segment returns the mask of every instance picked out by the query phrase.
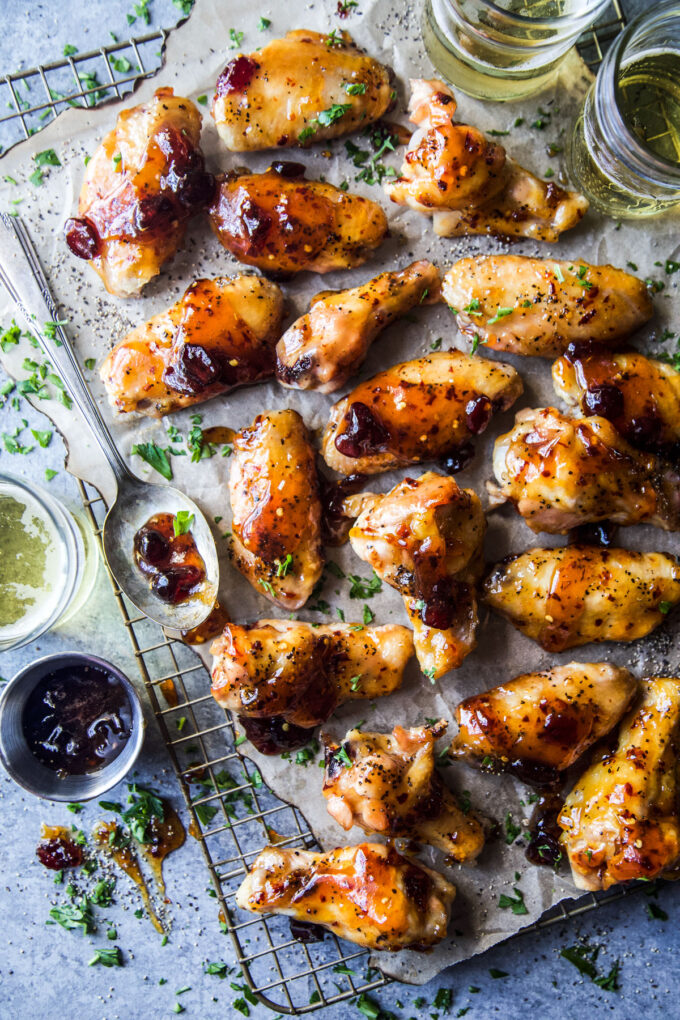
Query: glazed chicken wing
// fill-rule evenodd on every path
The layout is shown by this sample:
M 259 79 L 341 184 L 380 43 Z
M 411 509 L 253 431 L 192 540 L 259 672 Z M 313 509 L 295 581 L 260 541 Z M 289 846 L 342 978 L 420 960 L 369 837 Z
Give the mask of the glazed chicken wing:
M 258 276 L 244 275 L 199 280 L 192 284 L 179 301 L 127 335 L 108 355 L 101 369 L 101 376 L 113 407 L 121 413 L 137 412 L 156 417 L 209 399 L 239 386 L 253 383 L 273 375 L 275 343 L 280 331 L 284 302 L 282 293 L 276 285 Z
M 400 177 L 388 181 L 383 187 L 393 202 L 432 216 L 435 233 L 444 237 L 479 234 L 525 237 L 554 242 L 562 232 L 576 226 L 588 208 L 588 202 L 581 194 L 564 190 L 554 183 L 542 181 L 508 157 L 502 145 L 488 140 L 479 129 L 454 122 L 456 103 L 452 91 L 440 80 L 411 79 L 410 119 L 418 126 L 407 149 Z
M 219 704 L 239 716 L 248 734 L 262 752 L 270 754 L 306 744 L 313 728 L 326 721 L 339 705 L 354 699 L 371 699 L 391 693 L 400 686 L 404 669 L 413 652 L 412 636 L 407 628 L 394 625 L 371 627 L 351 623 L 319 626 L 293 621 L 262 620 L 246 628 L 230 623 L 213 643 L 212 694 Z
M 615 884 L 636 879 L 650 880 L 673 868 L 680 856 L 680 679 L 654 677 L 644 680 L 642 701 L 627 717 L 621 729 L 617 748 L 586 771 L 568 796 L 558 820 L 563 831 L 561 839 L 569 858 L 575 883 L 579 888 L 591 890 L 606 889 Z
M 322 454 L 329 467 L 343 474 L 372 474 L 429 460 L 444 458 L 468 449 L 471 438 L 485 429 L 493 413 L 510 407 L 523 390 L 521 376 L 509 365 L 469 356 L 458 351 L 436 353 L 396 365 L 361 383 L 332 407 L 322 443 Z
M 157 89 L 151 102 L 120 112 L 115 128 L 104 139 L 88 162 L 79 200 L 78 216 L 67 221 L 65 227 L 66 242 L 73 254 L 90 262 L 109 292 L 120 297 L 137 296 L 147 282 L 159 273 L 163 263 L 175 254 L 183 242 L 187 220 L 211 200 L 215 181 L 205 170 L 200 146 L 201 114 L 189 99 L 174 96 L 172 88 Z
M 554 408 L 524 409 L 517 414 L 514 428 L 495 442 L 493 468 L 500 487 L 489 486 L 493 500 L 510 501 L 532 530 L 560 534 L 586 523 L 607 520 L 623 525 L 650 523 L 671 531 L 680 529 L 680 492 L 677 473 L 653 456 L 636 451 L 616 431 L 611 423 L 601 416 L 577 419 L 564 416 Z
M 637 552 L 622 549 L 580 545 L 570 545 L 556 548 L 535 548 L 516 556 L 508 557 L 492 569 L 484 584 L 484 601 L 549 652 L 558 652 L 592 642 L 612 641 L 629 642 L 649 634 L 662 623 L 670 611 L 680 600 L 680 565 L 674 557 L 663 553 Z
M 301 164 L 276 162 L 264 174 L 235 171 L 219 177 L 214 199 L 209 210 L 212 228 L 223 246 L 242 263 L 255 266 L 267 273 L 288 276 L 304 270 L 322 273 L 361 265 L 386 237 L 389 228 L 384 212 L 378 204 L 366 198 L 351 194 L 324 182 L 304 179 L 305 169 Z
M 582 261 L 558 261 L 514 255 L 480 255 L 459 260 L 447 272 L 443 281 L 443 296 L 456 317 L 459 330 L 471 339 L 476 336 L 489 348 L 524 355 L 551 357 L 562 354 L 570 343 L 594 339 L 612 347 L 651 318 L 654 309 L 644 281 L 610 265 L 590 265 Z
M 635 447 L 668 454 L 680 443 L 680 374 L 674 367 L 631 350 L 616 354 L 597 345 L 571 345 L 565 354 L 553 364 L 552 375 L 555 391 L 566 403 L 578 407 L 584 415 L 598 415 L 608 419 L 619 433 Z
M 346 503 L 356 503 L 362 510 L 349 533 L 350 542 L 357 555 L 371 565 L 379 577 L 401 593 L 414 631 L 416 655 L 423 672 L 433 681 L 451 669 L 459 666 L 476 644 L 477 610 L 475 583 L 481 571 L 481 552 L 486 523 L 479 499 L 471 489 L 460 489 L 453 478 L 427 472 L 417 480 L 405 479 L 386 494 L 349 497 Z
M 462 701 L 454 711 L 459 730 L 448 752 L 454 759 L 464 759 L 494 771 L 511 771 L 523 779 L 544 784 L 557 778 L 557 773 L 568 768 L 594 743 L 613 729 L 627 709 L 637 689 L 637 681 L 629 671 L 606 663 L 572 663 L 546 671 L 521 675 L 508 682 Z
M 241 429 L 234 439 L 229 484 L 232 513 L 232 549 L 235 565 L 258 591 L 277 605 L 291 610 L 303 606 L 321 575 L 323 567 L 321 535 L 321 506 L 314 451 L 305 424 L 297 411 L 287 410 L 267 412 L 256 417 L 252 425 Z
M 321 292 L 314 298 L 309 311 L 295 322 L 282 336 L 277 346 L 277 377 L 284 386 L 301 389 L 315 389 L 326 394 L 337 390 L 355 373 L 363 362 L 370 346 L 381 331 L 419 304 L 439 301 L 439 271 L 429 261 L 415 262 L 402 271 L 386 272 L 350 290 Z
M 438 873 L 381 844 L 365 843 L 324 853 L 268 846 L 262 851 L 236 894 L 237 906 L 256 913 L 280 913 L 307 922 L 322 925 L 340 937 L 373 950 L 424 949 L 441 941 L 446 934 L 455 887 Z
M 386 837 L 409 837 L 416 841 L 436 846 L 457 862 L 475 860 L 484 845 L 483 829 L 476 815 L 462 808 L 434 767 L 434 742 L 446 729 L 447 723 L 442 719 L 437 725 L 406 729 L 396 725 L 392 734 L 370 733 L 357 729 L 349 730 L 341 744 L 326 741 L 324 786 L 323 790 L 329 813 L 346 831 L 356 824 L 369 834 L 377 833 Z

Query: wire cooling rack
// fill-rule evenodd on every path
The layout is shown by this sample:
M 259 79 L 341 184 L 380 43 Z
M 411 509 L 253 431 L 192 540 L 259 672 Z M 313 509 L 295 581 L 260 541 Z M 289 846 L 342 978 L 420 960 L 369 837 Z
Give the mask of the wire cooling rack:
M 302 1014 L 381 988 L 390 980 L 368 965 L 368 953 L 327 933 L 322 942 L 304 943 L 292 938 L 286 918 L 253 916 L 239 911 L 232 898 L 263 843 L 275 840 L 278 845 L 313 848 L 317 845 L 303 815 L 293 806 L 281 801 L 265 787 L 257 769 L 237 750 L 233 720 L 219 708 L 210 694 L 208 671 L 189 647 L 165 635 L 162 629 L 137 611 L 109 575 L 118 605 L 191 818 L 190 832 L 198 839 L 216 892 L 221 925 L 231 936 L 244 981 L 261 1002 L 280 1013 Z M 160 66 L 167 33 L 161 30 L 81 54 L 71 54 L 59 61 L 0 77 L 0 109 L 10 111 L 0 116 L 0 141 L 3 151 L 40 130 L 68 106 L 93 105 L 129 93 L 138 79 L 151 77 Z M 625 24 L 619 0 L 613 0 L 610 11 L 579 42 L 580 53 L 591 68 L 596 68 L 608 44 Z M 616 889 L 557 905 L 527 930 L 535 930 L 566 920 L 626 895 L 626 890 Z M 95 488 L 78 481 L 83 504 L 99 542 L 107 505 Z M 310 781 L 317 785 L 319 777 L 310 775 Z

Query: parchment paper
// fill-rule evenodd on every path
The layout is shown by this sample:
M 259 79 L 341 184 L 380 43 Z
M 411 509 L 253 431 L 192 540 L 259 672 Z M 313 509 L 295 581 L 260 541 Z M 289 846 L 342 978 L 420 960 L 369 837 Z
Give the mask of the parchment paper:
M 336 0 L 301 6 L 289 21 L 284 14 L 243 0 L 198 0 L 186 25 L 170 34 L 164 67 L 131 97 L 93 110 L 68 110 L 52 125 L 2 158 L 0 176 L 11 175 L 20 185 L 0 184 L 0 208 L 18 208 L 28 223 L 82 361 L 93 356 L 99 366 L 107 351 L 134 326 L 171 304 L 194 278 L 240 271 L 234 259 L 220 247 L 204 219 L 194 219 L 188 230 L 186 246 L 137 301 L 117 300 L 106 293 L 89 266 L 71 256 L 62 239 L 62 221 L 74 212 L 83 174 L 83 158 L 111 127 L 119 109 L 148 99 L 159 85 L 173 85 L 178 94 L 211 96 L 217 74 L 236 51 L 229 49 L 229 28 L 244 32 L 245 53 L 292 28 L 346 28 L 372 55 L 393 67 L 398 77 L 399 113 L 393 118 L 404 120 L 408 77 L 433 75 L 420 40 L 419 10 L 384 0 L 360 0 L 360 9 L 341 22 L 335 14 Z M 478 648 L 459 669 L 432 685 L 412 662 L 401 691 L 376 703 L 356 702 L 343 708 L 327 726 L 335 735 L 366 718 L 365 729 L 390 730 L 396 724 L 422 724 L 426 716 L 452 718 L 452 709 L 461 698 L 527 671 L 575 660 L 610 660 L 644 673 L 676 671 L 679 651 L 672 619 L 653 637 L 630 646 L 594 646 L 550 656 L 499 618 L 482 611 Z M 502 837 L 490 840 L 477 866 L 446 868 L 439 854 L 424 850 L 424 861 L 446 872 L 458 889 L 450 930 L 453 936 L 429 954 L 381 954 L 374 962 L 392 976 L 419 984 L 451 964 L 507 938 L 556 902 L 577 894 L 567 874 L 533 867 L 525 860 L 522 840 L 509 847 Z M 318 290 L 353 286 L 386 269 L 430 257 L 443 271 L 459 256 L 504 247 L 493 239 L 435 239 L 429 219 L 389 203 L 380 188 L 356 183 L 342 141 L 289 155 L 308 164 L 310 178 L 324 175 L 332 183 L 348 180 L 351 190 L 368 195 L 387 209 L 392 235 L 365 266 L 321 277 L 307 273 L 285 285 L 291 322 Z M 665 290 L 656 299 L 658 315 L 637 341 L 644 349 L 679 322 L 678 275 L 667 277 L 655 262 L 678 257 L 677 217 L 617 225 L 591 212 L 554 247 L 520 242 L 511 250 L 625 266 L 627 260 L 637 263 L 639 275 L 664 280 Z M 548 157 L 548 142 L 566 143 L 578 99 L 589 85 L 589 72 L 574 53 L 551 91 L 520 104 L 483 104 L 458 93 L 459 117 L 485 130 L 512 130 L 502 140 L 511 154 L 540 174 L 552 166 L 559 182 L 560 160 Z M 226 425 L 239 429 L 265 408 L 296 407 L 311 428 L 322 429 L 333 397 L 278 388 L 274 382 L 243 390 L 173 415 L 160 424 L 141 418 L 134 422 L 115 423 L 96 371 L 86 372 L 121 448 L 128 455 L 133 443 L 152 440 L 168 446 L 166 426 L 172 422 L 185 437 L 191 414 L 201 413 L 203 426 Z M 279 796 L 300 806 L 321 844 L 327 848 L 364 839 L 361 829 L 345 834 L 327 814 L 321 793 L 321 770 L 265 757 L 244 745 L 266 781 Z M 446 306 L 423 307 L 410 319 L 394 326 L 373 347 L 359 377 L 350 384 L 400 360 L 420 356 L 441 336 L 444 350 L 461 340 Z M 496 419 L 478 443 L 478 456 L 457 480 L 484 495 L 484 481 L 491 475 L 490 451 L 495 437 L 509 428 L 519 407 L 554 403 L 549 361 L 504 357 L 522 373 L 526 393 L 509 413 Z M 463 764 L 445 770 L 446 781 L 457 790 L 469 790 L 474 809 L 502 825 L 508 810 L 514 822 L 526 825 L 531 809 L 521 803 L 529 791 L 509 777 L 483 777 Z M 172 458 L 174 481 L 197 501 L 210 520 L 222 516 L 217 535 L 229 528 L 228 459 L 218 456 L 192 465 L 189 456 Z M 69 448 L 68 470 L 95 484 L 109 500 L 113 494 L 113 480 L 86 428 L 74 414 L 55 401 L 37 401 L 64 434 Z M 238 623 L 279 614 L 222 558 L 221 599 Z M 488 560 L 538 544 L 560 544 L 563 539 L 541 536 L 537 539 L 512 512 L 491 514 L 486 549 Z M 212 170 L 246 164 L 257 170 L 267 168 L 272 152 L 229 155 L 219 143 L 207 109 L 204 112 L 203 146 Z M 302 610 L 299 616 L 320 623 L 334 617 L 339 606 L 348 621 L 361 620 L 362 602 L 347 598 L 348 584 L 329 575 L 322 595 L 333 607 L 333 617 Z M 622 530 L 620 543 L 635 548 L 678 550 L 678 537 L 645 527 Z M 378 623 L 407 622 L 399 595 L 385 587 L 369 602 Z M 49 168 L 42 188 L 29 184 L 33 154 L 54 146 L 63 166 Z M 520 884 L 529 912 L 525 917 L 497 907 L 499 894 Z M 328 552 L 346 573 L 371 573 L 348 547 Z M 7 371 L 21 379 L 23 358 L 36 356 L 28 345 L 4 353 Z M 420 468 L 375 477 L 367 487 L 388 491 L 405 474 L 418 475 Z M 138 475 L 161 479 L 136 456 L 128 460 Z M 544 131 L 529 127 L 541 109 L 552 113 Z M 7 324 L 14 312 L 0 295 L 0 320 Z M 263 13 L 273 20 L 268 32 L 256 28 Z M 517 116 L 525 117 L 523 127 L 512 127 Z M 399 167 L 403 150 L 390 162 Z

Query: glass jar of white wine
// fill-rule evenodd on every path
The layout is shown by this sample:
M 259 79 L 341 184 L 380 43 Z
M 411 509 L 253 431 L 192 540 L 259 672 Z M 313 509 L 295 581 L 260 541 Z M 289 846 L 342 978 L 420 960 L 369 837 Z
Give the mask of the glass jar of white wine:
M 680 203 L 680 1 L 670 0 L 658 4 L 637 18 L 618 37 L 604 58 L 595 82 L 588 93 L 572 133 L 568 155 L 571 177 L 595 208 L 618 219 L 655 215 Z

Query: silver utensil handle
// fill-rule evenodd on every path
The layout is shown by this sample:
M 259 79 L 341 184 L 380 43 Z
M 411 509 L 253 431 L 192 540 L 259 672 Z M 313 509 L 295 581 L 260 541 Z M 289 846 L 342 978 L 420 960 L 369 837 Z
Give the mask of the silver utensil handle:
M 124 479 L 134 478 L 122 458 L 87 384 L 70 342 L 57 316 L 57 309 L 36 251 L 25 226 L 19 218 L 0 213 L 0 279 L 45 353 L 62 378 L 68 392 L 89 426 L 119 483 Z M 50 321 L 54 324 L 53 335 L 44 333 L 43 324 Z

